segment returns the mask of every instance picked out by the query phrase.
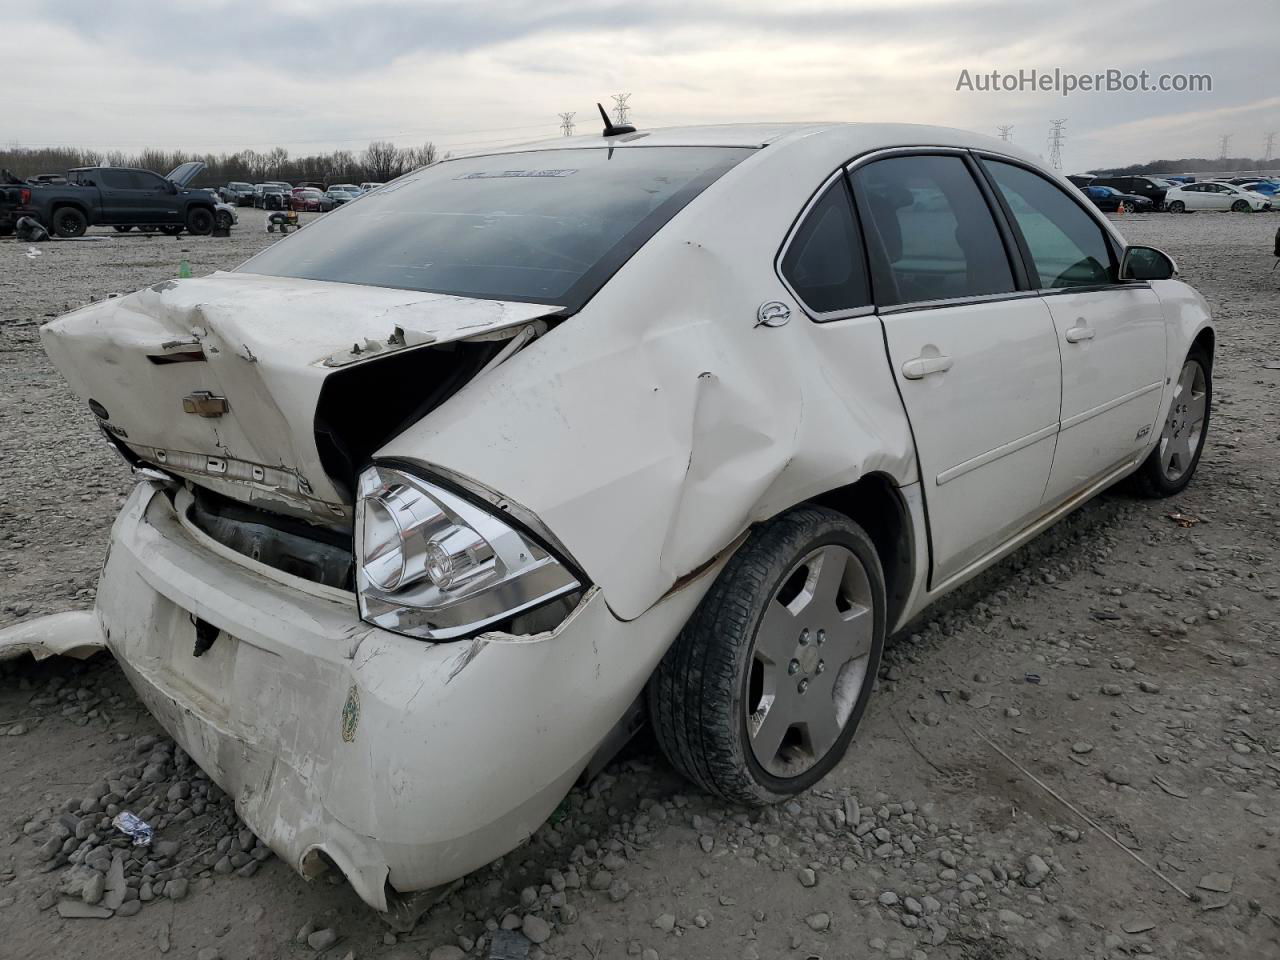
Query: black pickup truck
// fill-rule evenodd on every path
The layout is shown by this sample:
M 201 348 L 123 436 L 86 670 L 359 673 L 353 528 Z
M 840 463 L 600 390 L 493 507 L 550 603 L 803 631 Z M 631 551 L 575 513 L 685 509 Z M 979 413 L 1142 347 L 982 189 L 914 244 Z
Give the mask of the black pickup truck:
M 116 167 L 84 167 L 68 171 L 68 183 L 27 183 L 0 187 L 0 236 L 21 216 L 31 216 L 58 237 L 79 237 L 92 225 L 112 226 L 124 231 L 132 227 L 160 229 L 164 233 L 177 234 L 184 230 L 197 235 L 210 234 L 215 227 L 216 201 L 211 191 L 189 188 L 189 183 L 206 167 L 200 160 L 182 164 L 164 177 L 147 170 Z

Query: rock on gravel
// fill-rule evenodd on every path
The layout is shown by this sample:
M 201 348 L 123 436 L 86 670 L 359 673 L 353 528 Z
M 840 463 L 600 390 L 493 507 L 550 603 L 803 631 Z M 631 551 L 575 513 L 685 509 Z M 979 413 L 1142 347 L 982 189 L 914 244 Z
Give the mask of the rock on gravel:
M 532 913 L 524 917 L 521 926 L 521 931 L 533 944 L 541 944 L 550 938 L 552 932 L 550 924 L 542 918 Z

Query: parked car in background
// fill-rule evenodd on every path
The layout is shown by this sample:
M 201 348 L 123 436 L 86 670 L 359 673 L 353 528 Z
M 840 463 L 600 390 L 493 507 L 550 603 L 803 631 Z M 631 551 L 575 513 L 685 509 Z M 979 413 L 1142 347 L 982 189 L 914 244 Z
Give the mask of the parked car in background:
M 163 177 L 149 170 L 105 166 L 76 168 L 68 172 L 68 183 L 43 182 L 31 184 L 21 195 L 22 201 L 12 212 L 14 218 L 32 216 L 53 234 L 65 238 L 81 237 L 89 226 L 146 227 L 175 235 L 185 230 L 193 234 L 208 234 L 214 229 L 216 200 L 211 190 L 190 188 L 189 183 L 206 167 L 202 161 L 183 163 Z M 5 214 L 0 210 L 0 222 Z
M 335 185 L 330 187 L 326 193 L 333 206 L 339 206 L 357 198 L 359 195 L 359 188 L 354 185 L 347 184 L 345 185 Z
M 254 185 L 246 182 L 229 182 L 218 190 L 220 196 L 223 201 L 237 206 L 253 206 Z
M 235 204 L 224 202 L 219 200 L 215 206 L 215 225 L 217 229 L 229 229 L 234 225 L 238 223 L 238 213 Z
M 317 189 L 305 187 L 297 187 L 291 193 L 289 202 L 291 209 L 302 212 L 326 212 L 333 208 L 333 203 L 327 196 Z
M 361 193 L 368 192 L 379 187 L 383 186 L 383 182 L 364 182 L 359 185 L 359 189 Z
M 1163 210 L 1166 192 L 1169 188 L 1152 178 L 1144 176 L 1099 176 L 1092 181 L 1091 186 L 1108 186 L 1126 195 L 1139 196 L 1147 198 L 1155 210 Z
M 288 207 L 289 190 L 277 183 L 260 183 L 255 186 L 253 205 L 256 208 L 268 210 L 282 210 Z
M 265 183 L 273 184 L 279 186 L 287 193 L 293 190 L 295 185 L 284 181 L 265 181 Z
M 1148 198 L 1132 194 L 1123 193 L 1113 187 L 1089 185 L 1082 190 L 1098 208 L 1105 212 L 1117 212 L 1122 211 L 1126 213 L 1152 210 L 1154 205 Z
M 1208 211 L 1257 212 L 1271 209 L 1272 201 L 1263 195 L 1233 184 L 1216 181 L 1204 181 L 1182 185 L 1166 193 L 1166 208 L 1173 213 Z
M 846 754 L 872 695 L 887 634 L 1124 478 L 1149 497 L 1177 496 L 1191 482 L 1208 432 L 1215 336 L 1206 303 L 1158 249 L 1127 245 L 1112 223 L 1030 154 L 998 140 L 936 127 L 870 124 L 687 126 L 635 138 L 591 135 L 443 161 L 323 218 L 231 271 L 161 284 L 81 307 L 41 327 L 43 347 L 139 478 L 113 526 L 91 624 L 166 733 L 229 795 L 247 826 L 296 871 L 332 864 L 374 909 L 405 908 L 404 894 L 443 886 L 525 843 L 587 770 L 607 762 L 648 712 L 661 750 L 694 784 L 735 804 L 771 804 L 815 786 Z M 168 341 L 208 362 L 154 364 Z
M 1260 194 L 1272 200 L 1274 206 L 1277 199 L 1277 195 L 1280 194 L 1280 182 L 1272 180 L 1254 180 L 1238 184 L 1243 188 Z
M 1067 178 L 1069 182 L 1082 189 L 1094 181 L 1094 175 L 1068 175 Z

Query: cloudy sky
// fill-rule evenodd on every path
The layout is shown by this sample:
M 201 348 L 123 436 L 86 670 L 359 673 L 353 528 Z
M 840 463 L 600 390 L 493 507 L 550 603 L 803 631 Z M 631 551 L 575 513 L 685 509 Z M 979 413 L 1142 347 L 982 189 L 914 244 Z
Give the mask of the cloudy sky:
M 538 0 L 147 0 L 29 0 L 10 12 L 0 42 L 10 95 L 0 138 L 6 145 L 78 145 L 101 149 L 159 147 L 219 152 L 284 146 L 294 155 L 341 147 L 359 150 L 373 137 L 414 145 L 429 139 L 455 152 L 556 134 L 559 111 L 576 110 L 580 133 L 595 126 L 594 101 L 630 91 L 634 122 L 643 127 L 744 120 L 885 120 L 937 123 L 995 134 L 998 124 L 1012 124 L 1015 143 L 1043 154 L 1051 118 L 1067 118 L 1064 168 L 1071 170 L 1164 157 L 1217 156 L 1220 134 L 1231 134 L 1230 154 L 1261 156 L 1266 132 L 1280 129 L 1280 9 L 1274 0 L 1235 0 L 1225 12 L 1197 0 L 1113 0 L 1103 4 L 961 0 Z M 956 89 L 960 76 L 1034 69 L 1091 74 L 1108 70 L 1212 76 L 1211 93 L 982 92 Z

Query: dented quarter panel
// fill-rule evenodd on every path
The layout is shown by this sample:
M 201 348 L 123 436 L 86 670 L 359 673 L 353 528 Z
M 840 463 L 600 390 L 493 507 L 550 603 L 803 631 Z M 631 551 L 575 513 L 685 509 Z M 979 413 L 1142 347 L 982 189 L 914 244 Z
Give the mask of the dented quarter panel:
M 888 369 L 878 317 L 870 316 L 822 324 L 811 322 L 775 274 L 774 260 L 798 213 L 827 176 L 857 151 L 857 145 L 800 141 L 774 162 L 767 147 L 724 176 L 647 243 L 581 312 L 486 376 L 477 379 L 379 452 L 474 478 L 521 503 L 561 540 L 621 618 L 641 615 L 682 576 L 713 557 L 749 526 L 801 501 L 879 470 L 906 484 L 917 479 L 910 431 Z M 782 328 L 755 327 L 757 308 L 770 299 L 787 303 L 793 318 Z M 795 176 L 797 157 L 811 174 Z M 744 207 L 737 200 L 746 194 L 758 201 Z

